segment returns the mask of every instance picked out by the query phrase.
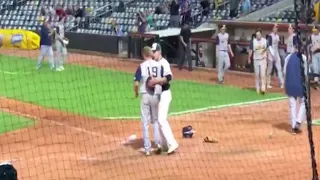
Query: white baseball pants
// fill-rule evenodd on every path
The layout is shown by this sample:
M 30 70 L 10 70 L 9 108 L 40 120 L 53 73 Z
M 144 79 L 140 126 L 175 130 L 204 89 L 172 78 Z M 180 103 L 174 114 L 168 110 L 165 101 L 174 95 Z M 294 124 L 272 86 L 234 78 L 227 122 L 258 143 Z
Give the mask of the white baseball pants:
M 262 91 L 265 92 L 266 86 L 266 77 L 267 61 L 266 59 L 263 59 L 259 60 L 254 60 L 254 70 L 255 74 L 256 90 L 258 92 Z
M 275 52 L 274 56 L 268 55 L 267 73 L 268 77 L 267 82 L 268 85 L 271 85 L 271 73 L 274 65 L 275 65 L 281 85 L 285 84 L 284 83 L 283 73 L 281 63 L 281 59 L 279 53 L 280 52 Z
M 158 109 L 158 121 L 160 128 L 163 142 L 161 143 L 164 145 L 171 146 L 169 145 L 177 144 L 167 118 L 168 118 L 168 114 L 170 105 L 172 98 L 171 92 L 170 89 L 169 90 L 163 91 L 161 95 L 159 104 Z
M 291 126 L 293 129 L 298 121 L 301 124 L 305 116 L 306 111 L 305 109 L 305 105 L 304 98 L 296 97 L 288 97 L 289 99 L 291 122 Z M 298 112 L 297 110 L 298 108 Z

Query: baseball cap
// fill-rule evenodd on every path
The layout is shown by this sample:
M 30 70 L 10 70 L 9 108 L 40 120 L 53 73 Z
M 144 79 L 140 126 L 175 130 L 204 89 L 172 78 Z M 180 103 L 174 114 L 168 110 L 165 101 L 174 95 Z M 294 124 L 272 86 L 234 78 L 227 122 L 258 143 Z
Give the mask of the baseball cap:
M 152 49 L 151 47 L 152 51 L 161 51 L 161 47 L 160 44 L 156 43 L 153 43 L 152 45 Z

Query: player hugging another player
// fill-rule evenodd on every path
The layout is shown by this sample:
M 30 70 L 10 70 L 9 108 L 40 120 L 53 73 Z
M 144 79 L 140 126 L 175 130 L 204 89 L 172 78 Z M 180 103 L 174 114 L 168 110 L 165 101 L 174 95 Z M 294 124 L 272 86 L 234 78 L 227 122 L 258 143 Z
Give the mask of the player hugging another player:
M 151 143 L 149 137 L 149 133 L 148 129 L 150 123 L 153 124 L 154 140 L 157 147 L 157 152 L 161 152 L 162 148 L 161 147 L 161 139 L 158 121 L 158 107 L 160 100 L 160 96 L 162 92 L 162 87 L 160 84 L 166 83 L 167 81 L 163 76 L 163 68 L 159 62 L 153 60 L 153 53 L 150 47 L 144 47 L 142 51 L 142 55 L 144 60 L 144 62 L 140 64 L 136 71 L 134 79 L 134 88 L 135 96 L 138 97 L 138 90 L 140 85 L 141 103 L 141 117 L 143 133 L 143 139 L 144 143 L 145 155 L 148 156 L 151 154 Z
M 154 54 L 154 59 L 159 62 L 162 66 L 164 70 L 163 74 L 165 79 L 166 79 L 166 83 L 162 83 L 162 91 L 158 108 L 158 119 L 160 127 L 160 131 L 162 136 L 162 148 L 164 149 L 168 148 L 168 154 L 169 154 L 175 151 L 179 146 L 176 140 L 175 139 L 167 118 L 168 118 L 168 114 L 170 105 L 172 98 L 169 81 L 170 82 L 172 78 L 172 72 L 170 66 L 170 65 L 167 60 L 162 57 L 161 52 L 161 48 L 160 44 L 154 43 L 152 46 L 152 50 Z
M 258 29 L 255 34 L 255 38 L 253 38 L 250 44 L 250 49 L 248 59 L 248 63 L 251 64 L 251 58 L 253 55 L 253 62 L 254 66 L 256 90 L 259 95 L 261 93 L 263 96 L 265 93 L 266 83 L 266 79 L 267 59 L 267 47 L 268 47 L 266 39 L 262 37 L 261 33 L 262 33 L 260 29 Z
M 302 121 L 305 116 L 305 99 L 303 93 L 303 78 L 305 78 L 305 82 L 307 82 L 307 70 L 308 72 L 307 65 L 306 56 L 302 54 L 298 51 L 298 45 L 302 45 L 297 38 L 294 38 L 294 46 L 295 52 L 291 53 L 286 57 L 284 66 L 285 84 L 285 91 L 289 99 L 290 109 L 291 122 L 292 134 L 296 134 L 301 132 L 300 128 Z M 304 67 L 304 76 L 302 76 L 301 60 L 300 56 L 302 56 Z
M 68 42 L 66 38 L 65 37 L 65 31 L 64 26 L 65 16 L 59 16 L 59 20 L 58 24 L 56 28 L 55 43 L 55 44 L 57 55 L 56 71 L 62 71 L 64 70 L 64 66 L 63 66 L 65 61 L 67 57 L 67 49 L 66 47 Z

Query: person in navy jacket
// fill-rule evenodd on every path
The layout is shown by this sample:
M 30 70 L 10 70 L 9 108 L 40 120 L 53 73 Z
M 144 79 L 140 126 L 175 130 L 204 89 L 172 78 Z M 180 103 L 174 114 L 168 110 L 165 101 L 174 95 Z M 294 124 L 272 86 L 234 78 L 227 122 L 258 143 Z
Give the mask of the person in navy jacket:
M 51 70 L 54 70 L 55 66 L 54 64 L 53 53 L 52 45 L 53 43 L 53 36 L 55 32 L 52 30 L 51 29 L 48 19 L 45 19 L 41 28 L 40 37 L 40 55 L 39 55 L 37 64 L 36 69 L 38 70 L 41 68 L 42 64 L 42 62 L 45 56 L 48 56 L 49 61 Z
M 308 82 L 307 79 L 308 78 L 307 73 L 308 72 L 307 65 L 307 60 L 306 56 L 302 54 L 302 56 L 304 67 L 304 76 L 302 76 L 301 60 L 299 57 L 299 52 L 297 47 L 299 42 L 296 38 L 294 45 L 295 43 L 295 51 L 287 56 L 285 60 L 284 68 L 285 82 L 285 92 L 289 98 L 290 110 L 292 134 L 296 134 L 301 132 L 300 126 L 301 126 L 302 121 L 304 118 L 306 113 L 305 106 L 304 89 L 303 78 L 305 78 L 305 82 Z

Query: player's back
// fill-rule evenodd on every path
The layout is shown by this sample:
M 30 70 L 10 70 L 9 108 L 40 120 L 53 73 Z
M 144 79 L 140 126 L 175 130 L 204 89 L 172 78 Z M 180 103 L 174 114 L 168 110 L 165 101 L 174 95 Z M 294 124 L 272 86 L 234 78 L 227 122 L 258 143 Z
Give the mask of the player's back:
M 154 60 L 147 60 L 140 64 L 141 74 L 141 80 L 140 93 L 159 94 L 161 94 L 162 88 L 161 90 L 161 86 L 157 85 L 156 84 L 154 92 L 151 92 L 147 90 L 146 83 L 147 79 L 150 77 L 156 78 L 163 77 L 163 69 L 162 65 L 158 62 Z

